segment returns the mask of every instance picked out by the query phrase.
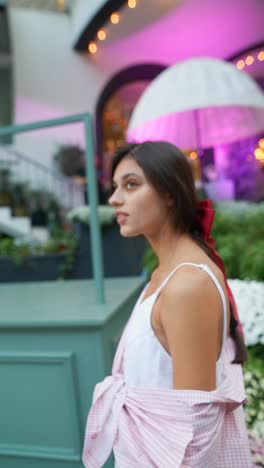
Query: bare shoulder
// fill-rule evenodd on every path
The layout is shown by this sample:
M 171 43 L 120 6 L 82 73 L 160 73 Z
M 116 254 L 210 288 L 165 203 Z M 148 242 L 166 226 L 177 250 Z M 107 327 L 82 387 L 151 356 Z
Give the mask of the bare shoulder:
M 169 297 L 167 298 L 178 296 L 179 294 L 186 295 L 190 294 L 195 295 L 216 293 L 217 296 L 217 289 L 214 283 L 207 272 L 203 269 L 195 266 L 190 265 L 186 266 L 184 265 L 176 271 L 169 281 L 164 289 L 164 296 Z M 221 272 L 213 271 L 214 274 L 223 287 L 223 276 Z
M 162 321 L 183 319 L 185 322 L 200 323 L 204 320 L 218 323 L 222 315 L 222 302 L 218 291 L 214 283 L 206 271 L 197 267 L 187 266 L 183 266 L 176 272 L 167 284 L 162 293 L 160 300 L 160 308 L 161 312 L 160 317 Z M 220 274 L 218 277 L 219 282 L 223 285 L 223 281 Z
M 159 314 L 161 328 L 164 334 L 164 342 L 172 359 L 174 388 L 184 388 L 206 390 L 211 390 L 215 388 L 216 376 L 215 363 L 220 352 L 222 319 L 222 301 L 214 282 L 206 272 L 196 267 L 182 267 L 171 278 L 160 295 Z

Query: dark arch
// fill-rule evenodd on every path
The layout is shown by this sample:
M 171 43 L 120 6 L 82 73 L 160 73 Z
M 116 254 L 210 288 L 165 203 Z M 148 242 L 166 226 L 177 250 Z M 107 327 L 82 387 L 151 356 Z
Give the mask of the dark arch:
M 225 59 L 225 60 L 230 61 L 234 61 L 240 57 L 242 55 L 253 52 L 253 51 L 263 47 L 264 46 L 264 42 L 263 41 L 258 43 L 253 44 L 250 46 L 244 49 L 242 49 L 238 51 L 234 54 Z
M 129 67 L 119 72 L 112 77 L 103 90 L 97 102 L 96 110 L 95 115 L 95 127 L 96 135 L 97 153 L 101 162 L 102 152 L 102 117 L 105 104 L 110 96 L 122 86 L 134 81 L 147 80 L 152 80 L 164 70 L 167 68 L 165 65 L 157 64 L 153 64 L 142 64 Z

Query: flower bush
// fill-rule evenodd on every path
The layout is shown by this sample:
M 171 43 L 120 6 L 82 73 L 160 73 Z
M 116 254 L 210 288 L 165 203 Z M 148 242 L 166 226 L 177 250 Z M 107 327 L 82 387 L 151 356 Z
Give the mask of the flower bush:
M 33 256 L 43 256 L 51 254 L 65 254 L 65 259 L 61 264 L 59 268 L 60 275 L 58 279 L 63 279 L 72 269 L 75 259 L 75 255 L 78 245 L 78 240 L 74 232 L 60 228 L 53 229 L 52 235 L 46 243 L 39 243 L 38 241 L 26 240 L 19 240 L 7 237 L 0 239 L 0 258 L 10 258 L 16 265 L 20 265 L 28 261 Z
M 245 414 L 247 426 L 252 430 L 252 434 L 264 440 L 264 376 L 261 371 L 253 367 L 249 360 L 249 363 L 245 369 L 244 374 L 244 378 L 247 397 L 248 400 L 245 404 Z
M 234 296 L 238 309 L 240 318 L 245 336 L 245 339 L 247 346 L 253 346 L 259 343 L 264 344 L 264 283 L 255 281 L 244 281 L 236 279 L 229 279 L 228 282 Z
M 246 423 L 249 431 L 249 438 L 254 466 L 260 466 L 264 467 L 264 358 L 264 283 L 254 281 L 228 280 L 229 285 L 234 295 L 243 329 L 245 337 L 245 341 L 248 347 L 249 359 L 244 368 L 244 380 L 247 397 L 247 401 L 244 406 Z
M 98 208 L 98 213 L 99 223 L 102 227 L 110 225 L 114 222 L 115 218 L 115 212 L 114 208 L 111 207 L 106 205 L 99 205 Z M 78 221 L 87 225 L 91 224 L 90 223 L 90 207 L 88 206 L 82 206 L 72 210 L 68 215 L 68 219 L 71 221 Z
M 225 264 L 228 278 L 247 279 L 259 281 L 264 281 L 264 203 L 257 204 L 242 202 L 234 202 L 232 203 L 225 203 L 217 204 L 215 219 L 212 229 L 212 234 L 216 244 L 217 249 Z

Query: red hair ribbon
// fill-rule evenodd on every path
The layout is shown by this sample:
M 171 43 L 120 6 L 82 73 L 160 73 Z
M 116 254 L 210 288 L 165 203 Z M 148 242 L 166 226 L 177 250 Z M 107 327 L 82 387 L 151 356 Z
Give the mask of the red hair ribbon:
M 198 213 L 199 219 L 203 232 L 203 239 L 205 240 L 213 254 L 216 262 L 218 266 L 224 274 L 225 284 L 230 302 L 232 304 L 234 316 L 235 320 L 237 320 L 239 330 L 243 335 L 243 332 L 236 305 L 232 292 L 228 285 L 224 263 L 218 253 L 216 249 L 214 240 L 211 236 L 211 230 L 215 214 L 215 211 L 212 204 L 212 200 L 208 199 L 204 199 L 206 200 L 199 201 L 197 205 L 198 207 Z

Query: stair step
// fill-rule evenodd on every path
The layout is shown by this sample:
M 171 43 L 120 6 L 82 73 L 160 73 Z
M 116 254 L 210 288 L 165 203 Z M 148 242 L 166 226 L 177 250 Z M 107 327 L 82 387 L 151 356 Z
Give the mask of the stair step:
M 0 221 L 10 220 L 11 218 L 11 208 L 9 207 L 0 207 Z
M 12 226 L 24 233 L 24 235 L 30 235 L 31 233 L 31 221 L 29 217 L 24 217 L 21 216 L 17 217 L 12 217 L 10 221 L 11 221 Z

